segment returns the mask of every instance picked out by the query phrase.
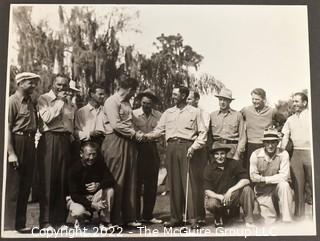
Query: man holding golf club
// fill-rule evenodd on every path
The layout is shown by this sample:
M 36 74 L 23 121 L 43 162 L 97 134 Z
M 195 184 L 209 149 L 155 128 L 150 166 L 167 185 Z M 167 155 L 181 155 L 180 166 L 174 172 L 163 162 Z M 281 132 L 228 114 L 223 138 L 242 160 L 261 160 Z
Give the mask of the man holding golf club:
M 163 114 L 154 130 L 142 137 L 148 140 L 156 139 L 165 134 L 167 144 L 166 155 L 168 166 L 168 176 L 170 188 L 170 207 L 171 217 L 170 221 L 165 223 L 165 227 L 176 227 L 183 226 L 186 222 L 188 217 L 191 223 L 191 228 L 196 229 L 200 227 L 196 220 L 195 205 L 195 197 L 192 196 L 192 189 L 195 183 L 193 170 L 189 168 L 190 162 L 198 162 L 195 151 L 201 148 L 205 145 L 207 138 L 206 129 L 199 109 L 187 104 L 186 100 L 189 94 L 189 89 L 186 87 L 177 87 L 173 89 L 172 98 L 175 106 L 166 110 Z

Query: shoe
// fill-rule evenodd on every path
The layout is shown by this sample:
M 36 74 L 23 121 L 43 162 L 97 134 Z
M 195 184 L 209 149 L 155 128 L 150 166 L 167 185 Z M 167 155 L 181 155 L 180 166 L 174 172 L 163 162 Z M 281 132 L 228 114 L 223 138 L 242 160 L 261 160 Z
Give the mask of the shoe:
M 196 223 L 191 224 L 191 229 L 196 230 L 194 229 L 199 229 L 202 227 L 198 224 L 200 223 L 194 222 Z
M 31 233 L 31 228 L 23 227 L 25 228 L 20 228 L 16 230 L 18 233 L 24 233 L 22 234 Z
M 181 227 L 185 225 L 183 222 L 165 222 L 164 225 L 164 227 L 168 228 L 173 227 Z
M 214 223 L 216 228 L 219 227 L 223 227 L 224 226 L 223 222 L 222 217 L 218 217 L 220 218 L 215 218 Z
M 149 220 L 145 219 L 143 219 L 142 218 L 141 223 L 152 224 L 162 224 L 163 222 L 164 221 L 159 219 L 153 218 Z
M 197 223 L 201 226 L 205 226 L 206 224 L 206 222 L 203 218 L 202 220 L 198 220 Z
M 66 225 L 62 225 L 58 228 L 59 232 L 62 232 L 70 230 L 68 229 L 70 228 Z
M 163 196 L 167 195 L 168 192 L 166 191 L 163 192 L 159 195 Z
M 246 222 L 245 225 L 247 228 L 254 228 L 257 226 L 255 224 Z
M 125 225 L 128 227 L 133 227 L 131 228 L 141 227 L 142 225 L 142 223 L 135 221 L 134 222 L 130 222 Z
M 47 225 L 43 228 L 42 227 L 41 231 L 46 233 L 51 232 L 55 232 L 55 230 L 53 226 L 49 224 Z

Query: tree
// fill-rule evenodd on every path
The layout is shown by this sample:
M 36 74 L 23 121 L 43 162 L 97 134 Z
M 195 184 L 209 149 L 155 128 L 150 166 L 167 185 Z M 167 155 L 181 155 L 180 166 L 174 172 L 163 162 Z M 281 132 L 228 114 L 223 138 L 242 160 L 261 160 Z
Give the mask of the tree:
M 168 108 L 171 104 L 172 87 L 183 85 L 190 87 L 191 86 L 189 68 L 193 68 L 197 69 L 203 58 L 202 56 L 193 50 L 191 46 L 183 44 L 183 39 L 180 34 L 174 35 L 167 35 L 162 34 L 157 39 L 157 43 L 154 43 L 158 52 L 153 53 L 150 58 L 138 53 L 134 57 L 133 52 L 133 47 L 128 48 L 126 52 L 126 68 L 131 76 L 141 79 L 141 89 L 150 88 L 158 95 L 162 103 L 161 109 Z

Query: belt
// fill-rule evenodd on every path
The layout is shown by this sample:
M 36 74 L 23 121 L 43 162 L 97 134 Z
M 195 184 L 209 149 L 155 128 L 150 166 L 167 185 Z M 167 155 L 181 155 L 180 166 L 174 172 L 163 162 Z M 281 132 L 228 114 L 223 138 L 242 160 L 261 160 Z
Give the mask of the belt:
M 68 136 L 70 136 L 71 133 L 69 132 L 65 132 L 51 131 L 47 131 L 42 134 L 44 134 L 49 133 L 57 135 Z
M 190 140 L 182 138 L 174 137 L 175 138 L 170 138 L 166 141 L 169 142 L 184 143 L 193 143 L 193 140 Z
M 16 135 L 23 136 L 34 137 L 35 136 L 35 132 L 25 131 L 20 131 L 12 133 Z
M 220 138 L 221 139 L 215 139 L 214 141 L 224 144 L 238 144 L 238 140 L 232 140 Z

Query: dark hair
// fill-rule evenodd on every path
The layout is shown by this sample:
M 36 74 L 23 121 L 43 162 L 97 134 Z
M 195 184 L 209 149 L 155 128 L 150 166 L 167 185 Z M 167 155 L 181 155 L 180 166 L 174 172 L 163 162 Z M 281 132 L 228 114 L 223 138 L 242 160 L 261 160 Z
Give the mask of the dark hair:
M 69 83 L 70 79 L 69 76 L 66 75 L 62 73 L 57 73 L 59 74 L 54 75 L 53 80 L 53 82 L 59 77 L 67 79 Z
M 184 97 L 185 101 L 189 95 L 189 91 L 190 92 L 188 88 L 184 86 L 180 86 L 176 87 L 174 87 L 179 89 L 179 92 L 182 96 L 183 93 L 185 95 L 185 99 Z
M 251 94 L 255 94 L 260 96 L 262 99 L 266 99 L 266 93 L 264 89 L 260 88 L 254 88 L 256 89 L 252 90 Z
M 298 92 L 293 95 L 294 96 L 300 96 L 300 97 L 302 101 L 306 101 L 308 105 L 308 96 L 304 93 L 302 92 Z
M 97 150 L 98 148 L 98 147 L 97 143 L 90 141 L 84 141 L 86 142 L 82 142 L 80 148 L 83 153 L 84 148 L 88 146 Z
M 126 89 L 132 88 L 133 89 L 137 89 L 137 88 L 139 85 L 139 83 L 137 79 L 129 77 L 120 77 L 118 80 L 119 87 Z
M 90 86 L 88 93 L 88 94 L 90 98 L 92 93 L 96 93 L 96 92 L 97 89 L 101 89 L 105 90 L 103 86 L 99 84 L 94 84 Z
M 196 99 L 200 99 L 200 95 L 199 92 L 195 91 L 193 91 L 194 95 L 195 100 Z

